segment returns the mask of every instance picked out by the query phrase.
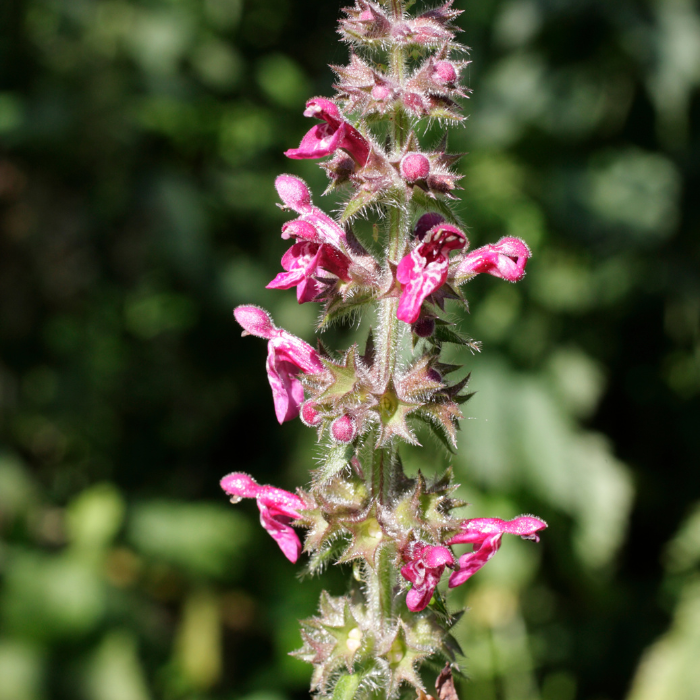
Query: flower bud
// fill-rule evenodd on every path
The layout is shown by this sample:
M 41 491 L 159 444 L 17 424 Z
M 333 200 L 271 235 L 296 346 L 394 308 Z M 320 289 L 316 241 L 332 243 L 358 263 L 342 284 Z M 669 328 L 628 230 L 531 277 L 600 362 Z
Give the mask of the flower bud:
M 266 339 L 270 339 L 275 334 L 276 328 L 269 314 L 259 307 L 249 305 L 239 306 L 234 310 L 234 316 L 237 322 L 244 328 L 245 334 L 249 334 Z
M 410 183 L 412 183 L 418 180 L 423 180 L 427 178 L 430 172 L 430 163 L 427 157 L 420 153 L 410 152 L 403 157 L 400 164 L 400 170 L 403 177 Z
M 277 177 L 275 182 L 275 186 L 280 197 L 285 205 L 298 212 L 303 210 L 311 206 L 311 194 L 309 189 L 305 182 L 301 179 L 291 175 L 284 174 Z
M 371 91 L 371 97 L 375 100 L 380 101 L 384 101 L 390 98 L 392 93 L 391 89 L 388 85 L 384 84 L 375 84 Z
M 435 212 L 430 212 L 425 214 L 424 214 L 419 218 L 414 227 L 413 236 L 419 240 L 423 239 L 428 231 L 435 226 L 445 221 L 444 217 L 440 214 Z
M 457 72 L 453 64 L 448 61 L 439 61 L 434 64 L 432 77 L 436 83 L 450 87 L 456 82 L 458 77 Z
M 426 113 L 426 108 L 425 103 L 420 94 L 412 92 L 407 92 L 403 94 L 402 99 L 404 105 L 408 109 L 419 115 L 422 115 Z
M 301 406 L 300 417 L 304 424 L 310 427 L 317 427 L 323 420 L 322 416 L 318 410 L 318 405 L 312 401 L 307 401 Z
M 395 23 L 392 27 L 390 31 L 391 36 L 394 40 L 401 41 L 407 41 L 411 38 L 413 31 L 410 24 L 407 22 L 400 21 Z
M 427 372 L 427 376 L 431 381 L 438 382 L 442 383 L 443 379 L 442 375 L 436 369 L 431 367 Z
M 412 329 L 417 336 L 421 338 L 427 338 L 432 336 L 435 330 L 435 322 L 433 318 L 423 317 L 413 324 Z
M 331 435 L 334 440 L 341 443 L 350 443 L 355 437 L 357 432 L 356 421 L 352 416 L 346 414 L 334 420 L 331 426 Z

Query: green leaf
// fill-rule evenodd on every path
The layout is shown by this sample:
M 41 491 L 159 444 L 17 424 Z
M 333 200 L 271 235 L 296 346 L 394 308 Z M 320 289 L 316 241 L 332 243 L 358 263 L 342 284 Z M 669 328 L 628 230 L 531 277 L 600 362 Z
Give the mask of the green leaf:
M 432 338 L 440 342 L 447 342 L 468 347 L 473 352 L 480 352 L 481 348 L 481 343 L 472 339 L 449 326 L 436 323 L 435 331 Z
M 340 224 L 344 224 L 360 212 L 367 206 L 377 201 L 379 197 L 379 193 L 374 193 L 364 190 L 360 190 L 347 204 L 339 220 Z
M 305 574 L 315 575 L 321 573 L 329 563 L 336 561 L 347 547 L 350 539 L 346 536 L 339 536 L 326 546 L 320 550 L 313 553 L 310 557 L 304 571 Z
M 474 396 L 476 392 L 472 392 L 462 395 L 457 395 L 452 397 L 455 402 L 461 405 L 468 401 Z
M 332 700 L 353 700 L 360 684 L 360 676 L 357 674 L 348 675 L 344 674 L 338 679 L 332 696 Z
M 436 212 L 440 214 L 450 223 L 459 227 L 465 228 L 458 216 L 452 210 L 449 204 L 442 199 L 437 199 L 430 197 L 420 188 L 414 187 L 412 199 L 417 205 L 429 212 Z
M 351 444 L 343 444 L 339 445 L 333 445 L 329 451 L 324 464 L 319 468 L 313 471 L 314 484 L 321 484 L 326 482 L 347 466 L 354 453 L 354 446 Z
M 374 301 L 375 297 L 373 292 L 367 291 L 356 294 L 345 301 L 339 297 L 331 302 L 327 307 L 324 314 L 317 327 L 317 331 L 324 331 L 332 323 L 359 312 L 366 305 Z
M 429 418 L 420 412 L 415 412 L 411 415 L 429 428 L 432 433 L 438 440 L 450 453 L 455 454 L 457 448 L 453 445 L 444 429 L 442 429 L 434 422 Z

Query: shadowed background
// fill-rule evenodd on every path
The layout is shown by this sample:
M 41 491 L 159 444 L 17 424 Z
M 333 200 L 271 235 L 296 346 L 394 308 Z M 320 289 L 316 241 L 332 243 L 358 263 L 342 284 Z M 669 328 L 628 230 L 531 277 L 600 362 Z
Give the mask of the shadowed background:
M 296 306 L 293 292 L 266 291 L 285 248 L 273 178 L 284 170 L 308 179 L 319 205 L 333 209 L 316 163 L 283 159 L 312 124 L 301 115 L 306 98 L 331 94 L 332 73 L 325 65 L 347 60 L 334 32 L 340 3 L 314 0 L 3 0 L 0 11 L 0 700 L 300 699 L 307 696 L 310 667 L 286 655 L 300 643 L 296 619 L 313 613 L 322 586 L 341 594 L 347 569 L 302 582 L 258 524 L 253 502 L 229 507 L 217 484 L 223 474 L 238 469 L 288 489 L 305 483 L 313 463 L 313 433 L 295 422 L 277 426 L 264 370 L 265 344 L 254 338 L 241 339 L 230 313 L 235 304 L 256 303 L 270 309 L 280 326 L 311 340 L 315 305 Z M 452 352 L 471 371 L 476 395 L 467 406 L 458 456 L 450 457 L 422 433 L 426 449 L 405 451 L 407 467 L 431 475 L 452 463 L 470 506 L 464 517 L 539 514 L 551 523 L 539 546 L 512 538 L 482 572 L 452 594 L 452 604 L 471 606 L 457 633 L 467 653 L 463 700 L 693 700 L 700 696 L 700 152 L 700 14 L 691 0 L 457 0 L 463 42 L 472 47 L 466 127 L 451 131 L 450 150 L 465 152 L 460 212 L 474 248 L 508 234 L 524 238 L 534 250 L 526 279 L 514 286 L 487 276 L 466 287 L 473 313 L 455 319 L 485 346 L 482 355 Z M 330 346 L 349 342 L 347 328 L 326 334 Z

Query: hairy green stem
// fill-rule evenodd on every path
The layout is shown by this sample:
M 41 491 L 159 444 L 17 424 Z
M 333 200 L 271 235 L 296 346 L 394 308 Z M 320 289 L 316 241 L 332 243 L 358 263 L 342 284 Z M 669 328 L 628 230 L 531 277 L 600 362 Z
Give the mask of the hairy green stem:
M 380 628 L 386 626 L 392 618 L 395 588 L 399 573 L 395 563 L 396 551 L 394 543 L 384 541 L 377 550 L 374 569 L 367 569 L 367 584 L 370 600 L 370 606 Z M 379 301 L 379 332 L 377 352 L 382 383 L 390 390 L 396 369 L 398 344 L 401 330 L 397 315 L 398 297 L 393 295 Z M 408 222 L 408 207 L 402 196 L 388 211 L 388 242 L 385 274 L 390 274 L 390 267 L 398 263 L 405 251 Z M 371 469 L 371 490 L 378 506 L 386 505 L 389 487 L 394 479 L 393 472 L 398 466 L 395 446 L 391 445 L 374 451 Z M 409 127 L 402 109 L 398 107 L 393 114 L 392 143 L 392 152 L 398 152 L 404 147 L 408 134 Z M 403 82 L 405 67 L 405 49 L 397 45 L 391 49 L 390 59 L 392 74 L 399 82 Z M 391 5 L 395 18 L 403 15 L 403 1 L 392 0 Z

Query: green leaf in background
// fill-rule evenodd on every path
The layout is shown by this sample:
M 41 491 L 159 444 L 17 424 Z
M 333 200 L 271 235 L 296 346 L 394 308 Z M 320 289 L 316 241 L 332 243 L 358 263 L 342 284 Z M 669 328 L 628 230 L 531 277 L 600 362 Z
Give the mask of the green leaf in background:
M 78 637 L 93 629 L 100 621 L 105 612 L 106 592 L 103 582 L 90 562 L 67 553 L 55 556 L 19 549 L 15 549 L 8 554 L 8 567 L 0 597 L 0 617 L 6 630 L 22 638 L 44 642 L 59 639 Z
M 235 574 L 237 565 L 250 539 L 250 525 L 246 518 L 229 507 L 203 503 L 185 503 L 173 501 L 160 500 L 145 502 L 134 507 L 128 526 L 128 538 L 140 552 L 156 559 L 182 568 L 192 573 L 216 578 Z
M 133 635 L 126 631 L 115 630 L 111 632 L 100 642 L 89 663 L 85 677 L 86 693 L 88 700 L 148 700 L 152 697 L 148 690 L 146 678 L 139 660 L 137 642 Z
M 110 484 L 105 483 L 92 486 L 81 493 L 68 507 L 66 516 L 68 537 L 72 545 L 79 550 L 98 550 L 103 548 L 111 542 L 118 532 L 123 522 L 125 511 L 125 504 L 121 495 L 117 488 Z

